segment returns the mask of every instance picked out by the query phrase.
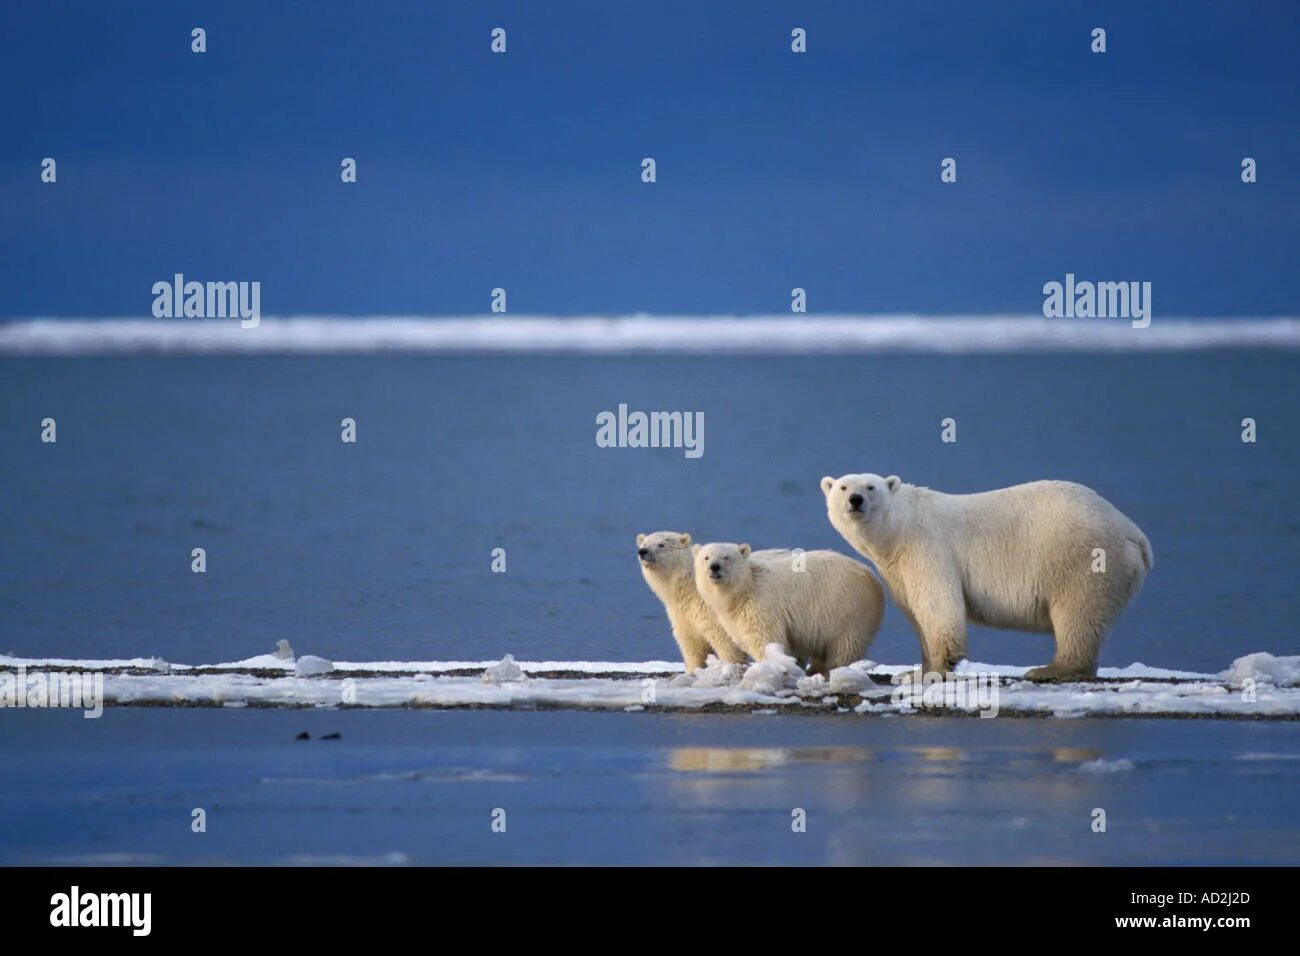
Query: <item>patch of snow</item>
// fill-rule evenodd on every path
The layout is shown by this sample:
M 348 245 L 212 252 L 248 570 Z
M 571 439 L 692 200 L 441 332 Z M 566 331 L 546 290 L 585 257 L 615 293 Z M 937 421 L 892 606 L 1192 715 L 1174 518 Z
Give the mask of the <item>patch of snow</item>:
M 1147 666 L 1139 661 L 1121 668 L 1098 668 L 1098 676 L 1104 678 L 1120 678 L 1129 677 L 1153 679 L 1176 679 L 1181 680 L 1204 679 L 1211 679 L 1216 675 L 1204 673 Z
M 1259 652 L 1236 659 L 1228 670 L 1219 676 L 1233 687 L 1241 688 L 1247 680 L 1254 680 L 1257 684 L 1262 683 L 1272 684 L 1277 687 L 1293 687 L 1300 686 L 1300 656 L 1288 656 L 1280 657 L 1264 652 Z
M 723 662 L 714 655 L 709 655 L 704 668 L 699 668 L 692 674 L 684 674 L 670 681 L 671 686 L 685 687 L 690 686 L 705 688 L 729 687 L 740 682 L 746 670 L 746 666 L 742 664 Z
M 283 658 L 275 654 L 263 654 L 235 662 L 211 665 L 213 669 L 250 670 L 292 670 L 294 666 L 294 658 Z

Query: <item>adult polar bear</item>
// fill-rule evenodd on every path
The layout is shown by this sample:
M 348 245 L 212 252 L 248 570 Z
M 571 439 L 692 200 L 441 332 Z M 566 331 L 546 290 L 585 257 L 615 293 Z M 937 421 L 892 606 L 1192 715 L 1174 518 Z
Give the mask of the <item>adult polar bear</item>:
M 1032 680 L 1056 680 L 1095 676 L 1099 649 L 1112 623 L 1140 588 L 1153 563 L 1150 543 L 1134 523 L 1090 488 L 1066 481 L 1039 481 L 977 494 L 951 495 L 904 483 L 896 476 L 853 474 L 821 480 L 830 522 L 852 546 L 876 564 L 893 598 L 919 634 L 923 672 L 947 672 L 967 654 L 966 622 L 998 628 L 1055 634 L 1056 652 L 1051 664 L 1027 671 Z

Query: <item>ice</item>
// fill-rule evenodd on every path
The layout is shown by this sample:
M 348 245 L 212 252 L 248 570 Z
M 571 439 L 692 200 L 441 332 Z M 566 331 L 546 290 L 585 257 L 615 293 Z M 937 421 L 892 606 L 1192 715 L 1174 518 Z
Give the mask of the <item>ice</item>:
M 828 689 L 828 681 L 826 677 L 820 674 L 813 674 L 798 679 L 796 683 L 796 689 L 801 697 L 823 697 Z
M 497 684 L 507 682 L 517 682 L 525 679 L 525 674 L 515 661 L 512 655 L 507 653 L 501 661 L 486 668 L 480 679 L 485 682 Z
M 281 657 L 276 653 L 259 655 L 239 661 L 228 663 L 212 665 L 216 668 L 238 670 L 249 669 L 292 670 L 295 666 L 293 657 Z M 287 642 L 282 642 L 287 648 Z
M 327 661 L 307 655 L 292 663 L 268 654 L 228 664 L 161 664 L 157 658 L 78 660 L 0 656 L 0 708 L 17 669 L 102 671 L 105 705 L 307 706 L 338 707 L 344 702 L 364 707 L 448 707 L 479 706 L 521 709 L 551 707 L 640 711 L 715 709 L 812 709 L 829 714 L 850 711 L 874 717 L 905 716 L 929 709 L 931 702 L 895 697 L 895 687 L 870 680 L 910 670 L 913 665 L 861 662 L 834 670 L 829 679 L 806 675 L 778 645 L 767 648 L 763 660 L 747 667 L 711 659 L 691 676 L 683 673 L 681 662 L 517 661 L 510 654 L 497 661 L 334 662 L 333 669 L 349 672 L 349 681 L 300 679 L 301 675 L 329 673 Z M 1300 658 L 1261 653 L 1244 656 L 1219 676 L 1135 666 L 1102 670 L 1101 675 L 1130 675 L 1117 679 L 1042 685 L 1023 680 L 1024 666 L 968 664 L 957 669 L 965 676 L 996 673 L 996 712 L 1000 717 L 1049 715 L 1065 718 L 1126 717 L 1236 717 L 1300 719 Z
M 867 688 L 875 686 L 869 672 L 878 665 L 870 661 L 863 661 L 844 667 L 832 669 L 827 689 L 830 693 L 858 693 Z
M 299 677 L 311 677 L 326 674 L 334 670 L 334 663 L 328 660 L 314 655 L 305 655 L 298 658 L 295 667 L 295 674 Z
M 1300 686 L 1300 656 L 1278 657 L 1266 652 L 1259 652 L 1236 659 L 1228 670 L 1220 676 L 1233 687 L 1242 687 L 1246 680 L 1252 679 L 1257 683 L 1266 683 L 1281 687 L 1293 687 Z
M 1101 758 L 1085 762 L 1077 767 L 1078 772 L 1093 774 L 1111 774 L 1132 771 L 1136 765 L 1130 760 L 1126 759 L 1109 760 Z
M 277 640 L 277 647 L 274 656 L 278 659 L 286 661 L 292 661 L 295 655 L 289 642 L 284 639 Z
M 758 693 L 775 696 L 784 691 L 788 693 L 797 689 L 799 681 L 806 676 L 794 658 L 786 653 L 780 644 L 770 643 L 765 647 L 763 660 L 754 662 L 745 672 L 740 682 L 740 688 Z
M 705 667 L 697 669 L 692 675 L 681 675 L 670 682 L 672 686 L 691 686 L 703 688 L 712 688 L 732 686 L 740 682 L 746 670 L 745 664 L 723 662 L 711 653 L 707 658 Z
M 1166 351 L 1244 348 L 1294 348 L 1300 345 L 1300 320 L 1290 317 L 1255 319 L 1240 316 L 1198 321 L 1168 317 L 1133 336 L 1126 323 L 1099 324 L 1091 320 L 1046 319 L 1039 314 L 962 316 L 854 315 L 710 317 L 656 316 L 473 316 L 440 318 L 402 317 L 264 317 L 256 329 L 246 330 L 233 323 L 148 319 L 27 319 L 0 323 L 0 354 L 63 355 L 162 353 L 242 354 L 499 353 L 567 352 L 583 354 L 688 353 L 832 354 L 884 352 L 952 353 Z

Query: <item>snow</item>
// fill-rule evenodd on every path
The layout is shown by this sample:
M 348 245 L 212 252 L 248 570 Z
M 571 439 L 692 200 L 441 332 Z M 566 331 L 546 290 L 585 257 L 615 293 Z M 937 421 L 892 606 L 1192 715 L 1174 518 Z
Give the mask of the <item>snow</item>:
M 1259 652 L 1236 659 L 1230 668 L 1220 676 L 1230 685 L 1239 689 L 1248 680 L 1254 680 L 1257 684 L 1262 683 L 1272 684 L 1278 687 L 1295 687 L 1300 685 L 1300 656 L 1279 657 L 1263 652 Z
M 844 667 L 832 669 L 827 689 L 833 694 L 846 693 L 858 693 L 874 684 L 870 676 L 871 671 L 878 666 L 872 661 L 863 661 Z
M 297 659 L 294 670 L 297 677 L 308 677 L 324 675 L 334 670 L 334 664 L 328 660 L 314 655 L 305 655 Z
M 1300 349 L 1300 320 L 1294 317 L 1194 320 L 1166 317 L 1135 334 L 1127 322 L 1100 323 L 1085 319 L 1049 319 L 1033 314 L 964 316 L 866 315 L 672 316 L 475 316 L 440 318 L 400 317 L 267 317 L 251 330 L 225 321 L 138 319 L 29 319 L 0 323 L 0 354 L 63 355 L 161 353 L 251 354 L 492 353 L 681 353 L 842 354 L 848 352 L 929 352 L 962 353 L 1061 351 L 1112 352 L 1250 348 Z
M 742 689 L 753 691 L 768 696 L 779 696 L 782 691 L 789 692 L 797 689 L 800 679 L 806 676 L 793 657 L 787 655 L 779 644 L 771 643 L 764 650 L 764 659 L 749 666 L 741 678 L 739 685 Z
M 486 668 L 481 678 L 485 682 L 497 684 L 514 681 L 520 681 L 526 679 L 523 671 L 514 660 L 513 655 L 507 653 L 501 661 Z
M 586 674 L 615 673 L 636 673 L 654 675 L 684 672 L 682 661 L 655 660 L 640 662 L 570 660 L 543 660 L 539 661 L 514 661 L 525 673 L 554 672 L 570 672 Z M 334 661 L 335 670 L 344 672 L 401 673 L 435 673 L 453 671 L 482 671 L 501 662 L 497 660 L 448 660 L 444 661 L 372 661 L 364 662 Z M 158 658 L 96 659 L 35 658 L 0 654 L 0 667 L 18 666 L 89 670 L 152 669 L 160 662 Z M 294 660 L 281 658 L 274 654 L 265 654 L 230 662 L 192 665 L 178 664 L 167 665 L 179 672 L 187 670 L 273 670 L 294 671 Z
M 722 662 L 713 654 L 707 656 L 706 667 L 698 669 L 694 674 L 681 674 L 670 683 L 675 687 L 686 687 L 695 686 L 703 688 L 728 686 L 739 682 L 745 671 L 745 665 Z
M 1118 716 L 1300 718 L 1300 658 L 1259 653 L 1242 657 L 1220 675 L 1135 665 L 1100 670 L 1100 681 L 1042 685 L 1023 680 L 1026 667 L 965 662 L 956 670 L 959 681 L 993 692 L 992 705 L 933 706 L 944 698 L 938 693 L 920 698 L 892 683 L 893 676 L 911 671 L 915 665 L 887 665 L 865 661 L 834 670 L 829 678 L 807 675 L 775 644 L 760 662 L 746 666 L 711 660 L 694 674 L 686 675 L 680 662 L 516 661 L 510 654 L 497 661 L 340 662 L 305 654 L 291 661 L 268 654 L 224 664 L 168 664 L 159 658 L 103 659 L 26 658 L 0 655 L 0 671 L 89 670 L 104 672 L 104 704 L 178 704 L 219 706 L 418 707 L 580 708 L 630 712 L 711 708 L 783 712 L 857 713 L 878 716 L 991 712 L 1001 716 L 1114 717 Z

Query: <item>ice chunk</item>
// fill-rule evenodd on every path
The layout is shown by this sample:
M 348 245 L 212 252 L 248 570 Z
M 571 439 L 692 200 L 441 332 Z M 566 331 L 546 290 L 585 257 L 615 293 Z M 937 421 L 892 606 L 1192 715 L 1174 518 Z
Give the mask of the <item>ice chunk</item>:
M 827 690 L 827 680 L 821 673 L 799 678 L 796 683 L 797 691 L 801 696 L 814 696 L 819 697 L 824 696 Z
M 1257 683 L 1268 683 L 1280 687 L 1291 687 L 1300 686 L 1300 656 L 1278 657 L 1266 652 L 1259 652 L 1236 659 L 1228 670 L 1219 676 L 1233 687 L 1241 687 L 1247 679 L 1252 679 Z
M 723 662 L 713 655 L 709 655 L 704 668 L 697 669 L 693 676 L 692 686 L 703 688 L 711 688 L 731 686 L 741 681 L 746 669 L 745 665 L 736 663 Z
M 296 676 L 301 677 L 319 676 L 333 671 L 334 667 L 332 661 L 313 655 L 305 655 L 297 659 L 295 669 Z
M 794 658 L 787 654 L 779 643 L 770 643 L 765 647 L 763 660 L 755 662 L 745 672 L 740 682 L 740 688 L 767 695 L 775 695 L 782 690 L 788 692 L 797 689 L 799 680 L 806 676 Z
M 868 661 L 863 661 L 844 667 L 831 669 L 828 690 L 832 693 L 858 693 L 874 685 L 874 681 L 870 677 L 868 672 L 876 666 L 874 662 Z
M 507 653 L 501 661 L 487 667 L 481 678 L 485 682 L 497 684 L 505 682 L 511 682 L 525 680 L 525 674 L 515 661 L 512 654 Z
M 1136 765 L 1131 760 L 1123 759 L 1107 760 L 1103 758 L 1085 762 L 1079 765 L 1078 770 L 1083 773 L 1100 774 L 1119 773 L 1132 771 Z

